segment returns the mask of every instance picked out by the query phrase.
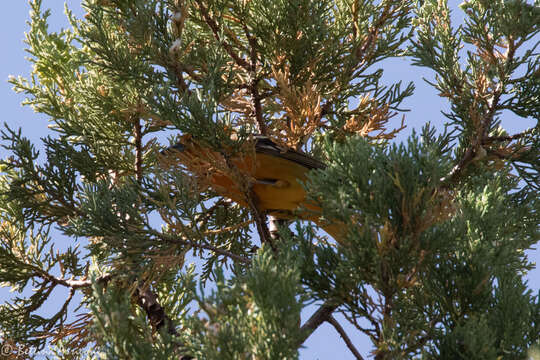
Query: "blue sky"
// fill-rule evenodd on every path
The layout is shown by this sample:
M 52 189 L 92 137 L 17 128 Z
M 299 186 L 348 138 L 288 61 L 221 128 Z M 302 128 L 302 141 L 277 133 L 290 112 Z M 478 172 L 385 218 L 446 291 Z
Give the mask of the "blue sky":
M 39 139 L 48 133 L 47 120 L 43 115 L 34 113 L 32 109 L 19 105 L 25 96 L 13 92 L 7 81 L 8 75 L 28 75 L 31 64 L 26 60 L 23 41 L 24 33 L 28 29 L 29 7 L 26 1 L 20 0 L 4 2 L 0 8 L 0 29 L 2 36 L 0 40 L 3 55 L 0 59 L 0 89 L 3 111 L 0 123 L 6 122 L 13 127 L 21 127 L 24 135 L 39 146 Z M 436 95 L 436 91 L 423 81 L 422 78 L 433 79 L 433 75 L 429 70 L 411 66 L 408 59 L 395 59 L 384 62 L 384 80 L 390 83 L 400 79 L 405 83 L 412 81 L 416 84 L 415 94 L 404 103 L 404 107 L 412 110 L 406 114 L 407 129 L 399 136 L 402 140 L 414 128 L 419 129 L 428 121 L 437 126 L 443 125 L 444 118 L 440 110 L 448 110 L 447 102 Z M 334 329 L 326 323 L 320 327 L 305 344 L 306 348 L 301 351 L 301 359 L 353 359 Z M 52 15 L 50 19 L 51 29 L 55 31 L 67 25 L 63 9 L 63 2 L 56 0 L 44 0 L 44 8 L 52 8 Z M 533 125 L 533 121 L 524 121 L 511 114 L 503 114 L 503 124 L 509 132 L 513 133 Z M 371 351 L 369 342 L 364 336 L 354 336 L 358 331 L 350 331 L 349 334 L 363 355 L 367 355 Z M 540 272 L 537 268 L 527 275 L 531 289 L 540 290 Z M 79 16 L 83 15 L 79 1 L 69 0 L 68 5 Z M 536 262 L 540 262 L 540 250 L 529 251 L 530 258 Z M 9 296 L 7 289 L 0 289 L 0 304 Z M 454 6 L 456 21 L 461 22 L 462 12 Z M 5 158 L 8 154 L 4 149 L 0 149 L 0 158 Z M 53 311 L 54 303 L 49 302 L 45 305 L 50 307 L 49 311 Z M 399 126 L 399 120 L 396 116 L 394 126 Z M 459 2 L 450 1 L 455 5 Z

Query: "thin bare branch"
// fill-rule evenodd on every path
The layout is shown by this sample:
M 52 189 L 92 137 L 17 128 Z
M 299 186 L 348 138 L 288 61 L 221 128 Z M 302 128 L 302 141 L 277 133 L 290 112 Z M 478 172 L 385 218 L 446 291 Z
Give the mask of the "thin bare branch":
M 346 344 L 349 349 L 353 354 L 356 358 L 356 359 L 363 360 L 363 358 L 361 355 L 355 347 L 343 328 L 332 315 L 329 315 L 327 320 L 337 331 Z
M 258 59 L 257 48 L 257 42 L 255 38 L 251 35 L 246 25 L 244 23 L 243 26 L 244 32 L 248 40 L 250 47 L 250 81 L 249 88 L 255 112 L 255 118 L 258 125 L 259 131 L 262 135 L 267 135 L 268 131 L 263 119 L 261 99 L 258 88 L 258 84 L 259 80 L 256 73 L 257 71 L 257 63 Z
M 244 59 L 239 56 L 234 50 L 230 44 L 220 37 L 218 24 L 216 22 L 210 15 L 207 9 L 202 2 L 195 2 L 201 13 L 205 21 L 212 31 L 216 40 L 222 45 L 225 50 L 231 57 L 235 62 L 235 63 L 243 68 L 248 71 L 250 70 L 250 64 Z
M 142 180 L 143 171 L 142 166 L 142 142 L 141 123 L 138 114 L 134 114 L 133 117 L 134 127 L 133 132 L 134 130 L 134 136 L 135 158 L 135 173 L 137 182 L 140 183 Z
M 86 279 L 78 280 L 58 278 L 43 271 L 36 272 L 33 274 L 45 280 L 54 284 L 64 286 L 73 289 L 77 289 L 81 288 L 88 287 L 92 284 L 90 279 Z M 112 279 L 112 274 L 105 274 L 97 278 L 97 282 L 101 283 L 105 283 Z
M 151 234 L 164 241 L 173 243 L 177 243 L 197 248 L 208 250 L 220 255 L 226 256 L 232 259 L 246 264 L 250 264 L 252 260 L 233 253 L 208 244 L 202 244 L 194 242 L 184 238 L 178 238 L 178 237 L 162 233 L 154 230 L 150 230 Z
M 481 123 L 481 127 L 478 132 L 478 137 L 473 140 L 463 156 L 457 164 L 453 167 L 448 176 L 442 179 L 442 183 L 446 183 L 448 182 L 452 183 L 456 181 L 460 176 L 466 167 L 472 162 L 475 157 L 484 137 L 484 133 L 489 127 L 496 112 L 501 93 L 500 91 L 496 91 L 493 97 L 493 100 L 482 122 Z
M 49 329 L 58 319 L 60 323 L 59 326 L 63 326 L 63 322 L 65 321 L 65 317 L 64 319 L 63 316 L 67 317 L 67 313 L 68 307 L 75 294 L 76 290 L 72 287 L 71 287 L 67 298 L 64 302 L 63 306 L 61 308 L 55 315 L 50 318 L 50 321 L 49 325 L 44 328 Z
M 349 315 L 343 311 L 342 314 L 354 327 L 365 334 L 370 337 L 373 342 L 377 342 L 380 335 L 379 325 L 373 317 L 369 314 L 363 316 L 363 319 L 367 319 L 371 323 L 373 327 L 372 329 L 362 327 L 358 322 L 356 318 Z
M 165 311 L 158 301 L 157 295 L 147 287 L 144 288 L 140 286 L 136 290 L 134 294 L 138 304 L 145 312 L 153 329 L 157 331 L 166 326 L 167 332 L 172 335 L 178 336 L 178 333 L 171 318 L 167 315 Z M 180 360 L 190 360 L 194 359 L 191 355 L 180 355 Z M 179 343 L 177 345 L 180 349 L 183 345 Z
M 298 346 L 304 343 L 315 330 L 323 323 L 328 320 L 332 313 L 337 309 L 338 305 L 332 304 L 330 302 L 326 302 L 320 306 L 310 318 L 301 326 L 300 331 L 302 336 L 298 344 Z
M 167 327 L 167 332 L 172 335 L 178 335 L 178 332 L 177 332 L 173 322 L 165 312 L 163 308 L 159 303 L 157 299 L 157 295 L 152 292 L 149 288 L 138 287 L 133 295 L 137 298 L 137 302 L 146 313 L 150 322 L 150 323 L 155 330 L 159 330 L 161 328 L 166 325 Z

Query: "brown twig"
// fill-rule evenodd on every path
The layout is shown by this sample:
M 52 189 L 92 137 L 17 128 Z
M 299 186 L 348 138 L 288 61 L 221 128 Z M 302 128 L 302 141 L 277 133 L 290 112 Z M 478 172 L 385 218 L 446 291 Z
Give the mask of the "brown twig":
M 391 8 L 393 3 L 388 2 L 381 13 L 378 17 L 377 21 L 369 28 L 368 33 L 369 33 L 363 45 L 359 48 L 357 50 L 355 55 L 359 62 L 356 66 L 358 68 L 367 63 L 367 53 L 372 51 L 375 45 L 381 29 L 391 15 L 395 12 L 395 8 Z
M 172 65 L 173 70 L 175 75 L 176 75 L 177 86 L 179 91 L 179 96 L 183 95 L 183 93 L 187 92 L 188 94 L 192 93 L 185 81 L 183 73 L 184 72 L 182 67 L 181 64 L 174 62 Z
M 81 288 L 88 287 L 92 284 L 91 280 L 87 279 L 81 280 L 65 279 L 56 277 L 40 269 L 39 269 L 34 272 L 34 275 L 39 277 L 54 284 L 64 286 L 73 289 L 77 289 Z M 105 274 L 97 278 L 97 282 L 101 283 L 105 283 L 112 279 L 112 274 Z
M 451 171 L 448 176 L 442 179 L 442 183 L 455 182 L 462 172 L 472 161 L 475 158 L 476 152 L 481 145 L 494 141 L 498 141 L 513 140 L 523 136 L 523 133 L 517 134 L 515 138 L 509 137 L 496 137 L 492 138 L 488 137 L 489 132 L 494 117 L 499 107 L 499 102 L 504 90 L 504 86 L 502 80 L 496 85 L 491 101 L 488 105 L 488 110 L 480 124 L 480 127 L 477 132 L 478 137 L 474 139 L 462 158 L 458 163 Z M 504 70 L 499 67 L 499 79 L 505 79 L 506 77 L 505 71 L 509 71 L 510 66 L 514 59 L 516 49 L 521 45 L 521 43 L 515 44 L 514 39 L 508 37 L 508 47 L 505 56 Z M 494 49 L 491 49 L 491 55 L 496 58 L 493 53 Z
M 328 320 L 332 313 L 336 310 L 338 306 L 327 302 L 322 305 L 315 312 L 300 328 L 301 338 L 298 344 L 298 346 L 302 345 L 317 328 L 323 323 Z
M 158 303 L 157 295 L 152 292 L 148 287 L 144 287 L 139 286 L 135 291 L 134 296 L 136 299 L 137 303 L 145 312 L 153 329 L 158 331 L 165 326 L 169 334 L 177 336 L 179 335 L 171 318 L 166 313 L 162 306 Z M 180 355 L 180 360 L 189 360 L 194 359 L 191 355 Z M 183 344 L 177 344 L 179 348 Z
M 380 336 L 380 332 L 378 328 L 378 325 L 374 318 L 368 314 L 369 315 L 364 315 L 364 318 L 368 320 L 372 325 L 374 329 L 365 328 L 361 326 L 360 325 L 356 319 L 356 317 L 352 317 L 346 314 L 348 313 L 342 311 L 342 315 L 356 328 L 360 331 L 367 335 L 373 342 L 376 342 L 377 340 Z
M 255 118 L 258 125 L 259 133 L 263 135 L 267 135 L 267 128 L 263 118 L 261 101 L 261 97 L 259 93 L 258 86 L 259 79 L 256 74 L 257 70 L 257 42 L 255 38 L 251 35 L 246 25 L 243 23 L 243 29 L 249 44 L 250 48 L 250 81 L 249 88 L 255 112 Z
M 137 114 L 134 114 L 133 123 L 134 121 L 134 136 L 135 158 L 135 173 L 137 182 L 140 183 L 142 180 L 143 171 L 142 166 L 142 141 L 141 126 L 140 119 Z
M 61 320 L 59 326 L 63 326 L 65 319 L 62 318 L 64 314 L 67 314 L 68 307 L 75 294 L 75 290 L 72 286 L 69 290 L 69 292 L 68 296 L 60 310 L 53 316 L 49 319 L 50 323 L 46 326 L 45 327 L 46 330 L 49 330 L 57 320 Z
M 496 111 L 502 90 L 500 91 L 496 91 L 493 97 L 493 102 L 488 106 L 488 111 L 485 116 L 478 131 L 479 136 L 473 140 L 463 156 L 457 164 L 455 165 L 447 176 L 440 181 L 443 183 L 454 183 L 459 177 L 464 170 L 472 161 L 475 157 L 478 149 L 481 145 L 483 140 L 486 135 L 484 135 L 488 130 Z
M 164 241 L 186 245 L 215 252 L 217 254 L 221 255 L 226 256 L 232 259 L 246 264 L 250 264 L 252 260 L 233 253 L 208 244 L 201 244 L 185 239 L 183 239 L 156 231 L 151 229 L 150 233 L 160 239 Z
M 258 82 L 254 76 L 250 82 L 250 90 L 252 97 L 253 104 L 255 112 L 255 118 L 258 126 L 258 130 L 261 135 L 267 135 L 268 132 L 266 124 L 265 124 L 262 112 L 262 106 L 261 101 L 262 99 L 258 91 Z
M 158 330 L 167 324 L 167 332 L 172 335 L 179 335 L 172 321 L 165 312 L 162 306 L 158 303 L 157 299 L 157 295 L 152 292 L 148 287 L 144 288 L 140 285 L 135 291 L 134 295 L 137 300 L 137 302 L 146 313 L 151 325 L 154 330 Z
M 224 40 L 220 38 L 218 25 L 215 20 L 211 18 L 207 8 L 205 7 L 203 3 L 198 1 L 199 2 L 195 2 L 196 6 L 198 7 L 205 21 L 212 31 L 215 38 L 223 47 L 228 54 L 232 57 L 236 64 L 248 71 L 250 70 L 250 64 L 246 60 L 237 55 L 231 45 Z
M 344 341 L 349 349 L 353 354 L 356 358 L 356 359 L 363 360 L 363 358 L 356 348 L 355 347 L 343 328 L 332 315 L 329 315 L 327 320 L 337 331 L 340 335 L 340 336 Z

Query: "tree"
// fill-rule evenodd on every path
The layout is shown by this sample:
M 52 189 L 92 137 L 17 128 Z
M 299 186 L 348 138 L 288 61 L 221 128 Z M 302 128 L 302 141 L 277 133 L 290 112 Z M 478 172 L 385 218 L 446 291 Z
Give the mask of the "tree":
M 324 322 L 332 323 L 356 358 L 363 358 L 334 314 L 338 314 L 372 340 L 374 359 L 524 359 L 540 342 L 540 296 L 529 290 L 522 276 L 533 266 L 523 253 L 539 241 L 540 62 L 537 51 L 540 19 L 540 6 L 517 0 L 471 0 L 460 5 L 468 18 L 462 26 L 452 25 L 447 1 L 280 0 L 87 0 L 84 20 L 68 14 L 72 29 L 49 33 L 41 0 L 33 0 L 27 43 L 33 65 L 32 78 L 10 79 L 16 90 L 27 94 L 26 104 L 49 117 L 55 136 L 42 138 L 46 160 L 39 163 L 36 147 L 18 131 L 5 127 L 1 143 L 12 155 L 0 163 L 0 281 L 22 295 L 0 307 L 1 336 L 22 349 L 37 349 L 54 342 L 60 358 L 82 358 L 81 348 L 96 346 L 107 359 L 295 359 L 300 346 Z M 308 203 L 321 208 L 320 221 L 340 225 L 344 235 L 338 243 L 304 219 L 300 208 L 286 220 L 261 213 L 252 190 L 254 179 L 231 160 L 253 154 L 253 134 L 264 134 L 280 147 L 304 152 L 325 163 L 325 169 L 311 170 L 304 184 Z M 389 126 L 406 97 L 413 95 L 414 85 L 381 85 L 381 60 L 401 56 L 436 73 L 432 86 L 450 103 L 445 130 L 427 126 L 400 145 L 390 141 L 405 125 Z M 164 162 L 162 151 L 185 135 L 213 155 L 199 168 Z M 218 171 L 236 180 L 246 199 L 243 207 L 209 184 L 207 171 Z M 515 119 L 536 119 L 536 127 L 509 135 L 501 125 L 501 112 L 510 112 Z M 58 312 L 47 318 L 36 313 L 58 287 L 70 290 Z M 54 250 L 54 229 L 74 241 L 65 251 Z M 318 309 L 301 325 L 300 311 L 313 303 Z M 200 273 L 186 263 L 188 255 L 205 262 Z M 38 290 L 29 297 L 22 292 L 29 285 Z M 74 310 L 69 305 L 80 294 L 80 307 Z

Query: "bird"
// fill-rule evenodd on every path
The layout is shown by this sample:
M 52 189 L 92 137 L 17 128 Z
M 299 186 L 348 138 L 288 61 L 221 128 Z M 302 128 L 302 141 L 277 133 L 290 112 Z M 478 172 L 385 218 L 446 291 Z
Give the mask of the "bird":
M 338 242 L 342 242 L 344 232 L 342 224 L 322 219 L 322 209 L 314 201 L 308 201 L 306 192 L 302 184 L 308 181 L 308 172 L 316 170 L 325 170 L 326 164 L 306 154 L 287 147 L 278 145 L 267 136 L 259 135 L 252 135 L 255 151 L 236 156 L 231 159 L 239 171 L 249 175 L 253 180 L 251 184 L 253 193 L 256 197 L 256 202 L 258 210 L 279 219 L 287 220 L 300 219 L 314 222 Z M 189 135 L 180 136 L 180 141 L 163 151 L 162 155 L 178 159 L 188 170 L 197 173 L 196 169 L 208 169 L 207 180 L 215 192 L 222 196 L 229 198 L 244 207 L 249 207 L 245 194 L 239 184 L 239 178 L 227 171 L 220 170 L 210 164 L 223 157 L 219 153 L 196 141 Z

